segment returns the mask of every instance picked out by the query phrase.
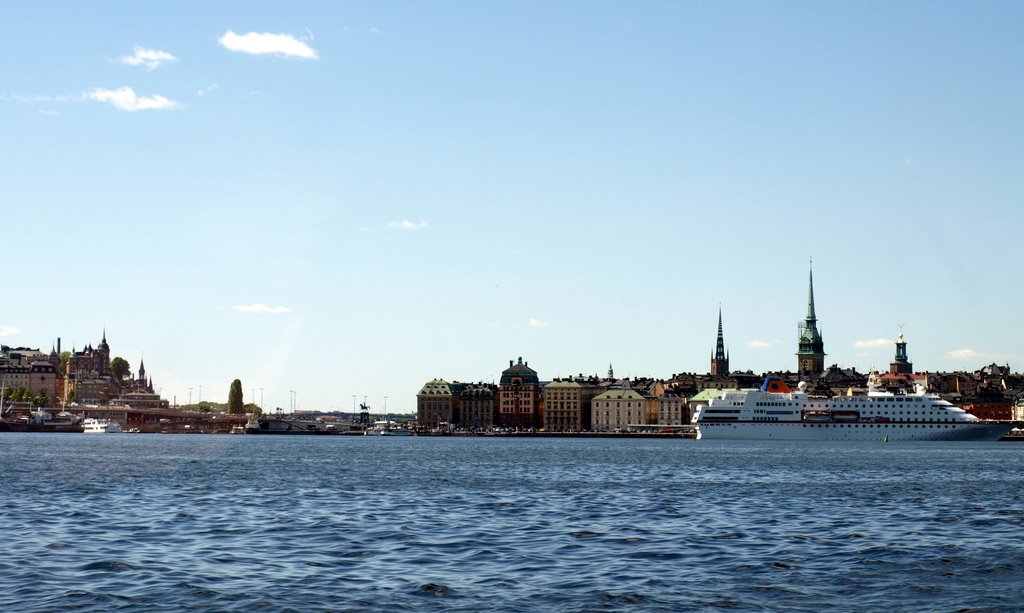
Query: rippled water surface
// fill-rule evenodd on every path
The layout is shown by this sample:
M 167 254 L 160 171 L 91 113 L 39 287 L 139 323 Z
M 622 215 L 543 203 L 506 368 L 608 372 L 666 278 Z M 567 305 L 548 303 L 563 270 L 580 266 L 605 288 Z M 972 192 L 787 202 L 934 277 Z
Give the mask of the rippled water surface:
M 0 434 L 0 527 L 0 610 L 231 610 L 448 611 L 779 610 L 1019 610 L 1024 602 L 1024 498 L 1020 470 L 1024 460 L 1024 443 L 861 444 L 725 443 L 688 440 L 197 436 Z

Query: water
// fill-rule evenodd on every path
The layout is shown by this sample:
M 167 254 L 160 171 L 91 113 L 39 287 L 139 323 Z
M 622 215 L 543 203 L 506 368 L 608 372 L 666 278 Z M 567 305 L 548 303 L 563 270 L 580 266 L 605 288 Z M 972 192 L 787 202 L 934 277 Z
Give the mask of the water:
M 176 610 L 523 611 L 835 610 L 1020 610 L 1024 599 L 1024 497 L 1019 469 L 1024 459 L 1024 445 L 1012 443 L 762 444 L 677 440 L 215 436 L 6 434 L 1 436 L 0 610 Z

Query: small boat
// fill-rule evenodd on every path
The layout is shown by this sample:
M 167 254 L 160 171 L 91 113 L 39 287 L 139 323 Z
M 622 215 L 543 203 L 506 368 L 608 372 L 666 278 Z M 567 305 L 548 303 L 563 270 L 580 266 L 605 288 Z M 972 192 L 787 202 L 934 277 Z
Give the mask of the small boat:
M 365 431 L 365 435 L 376 436 L 410 436 L 414 433 L 404 426 L 399 426 L 396 422 L 388 420 L 380 420 L 375 422 L 371 428 Z
M 123 431 L 120 424 L 116 421 L 106 419 L 90 418 L 86 418 L 82 423 L 84 433 L 119 433 Z

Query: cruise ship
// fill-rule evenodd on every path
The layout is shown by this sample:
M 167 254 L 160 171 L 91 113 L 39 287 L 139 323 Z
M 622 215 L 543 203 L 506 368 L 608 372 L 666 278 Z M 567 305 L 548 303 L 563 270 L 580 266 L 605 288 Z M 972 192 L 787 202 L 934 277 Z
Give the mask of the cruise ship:
M 1018 424 L 1011 421 L 983 420 L 936 396 L 927 394 L 919 385 L 915 394 L 893 394 L 877 390 L 877 374 L 869 378 L 867 395 L 851 395 L 828 398 L 808 394 L 806 382 L 801 382 L 795 392 L 778 377 L 767 377 L 760 390 L 724 390 L 722 395 L 696 408 L 692 420 L 699 439 L 854 441 L 937 441 L 998 440 Z

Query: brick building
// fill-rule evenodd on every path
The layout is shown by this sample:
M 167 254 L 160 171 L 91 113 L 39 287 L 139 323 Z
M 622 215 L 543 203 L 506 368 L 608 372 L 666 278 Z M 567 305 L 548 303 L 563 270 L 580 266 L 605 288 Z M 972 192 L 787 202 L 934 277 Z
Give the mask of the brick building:
M 499 384 L 499 404 L 498 421 L 501 426 L 512 428 L 526 429 L 538 427 L 542 423 L 541 416 L 543 409 L 540 382 L 536 371 L 531 368 L 519 356 L 518 363 L 509 362 L 509 367 L 502 372 Z

